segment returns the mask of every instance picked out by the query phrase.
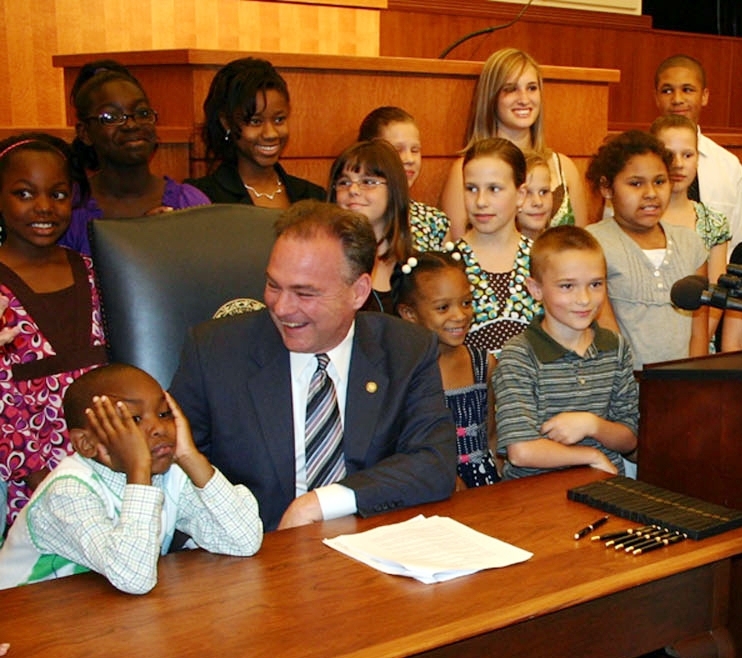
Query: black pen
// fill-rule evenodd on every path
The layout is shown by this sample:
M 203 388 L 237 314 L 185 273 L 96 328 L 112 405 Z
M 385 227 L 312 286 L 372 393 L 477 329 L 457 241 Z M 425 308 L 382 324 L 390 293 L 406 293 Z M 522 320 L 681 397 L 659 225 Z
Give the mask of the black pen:
M 609 520 L 609 516 L 605 515 L 607 516 L 602 517 L 596 521 L 575 533 L 574 535 L 574 539 L 577 540 L 585 536 L 599 527 L 605 524 Z
M 591 541 L 606 541 L 611 539 L 615 540 L 616 539 L 621 538 L 629 534 L 627 530 L 623 530 L 621 531 L 599 535 L 594 535 L 591 537 Z
M 648 539 L 663 533 L 663 529 L 655 529 L 645 532 L 637 533 L 631 538 L 614 545 L 614 549 L 617 550 L 642 543 Z
M 651 536 L 644 542 L 626 548 L 626 552 L 631 552 L 638 549 L 642 549 L 652 545 L 657 542 L 661 542 L 672 537 L 675 533 L 672 531 L 664 529 L 657 535 Z
M 614 539 L 611 539 L 605 543 L 605 547 L 607 548 L 615 544 L 624 539 L 629 539 L 635 536 L 651 531 L 655 527 L 650 525 L 649 525 L 638 528 L 626 530 L 621 536 Z
M 633 555 L 637 556 L 676 543 L 680 542 L 686 539 L 688 535 L 682 534 L 677 534 L 669 538 L 662 540 L 655 544 L 644 548 L 638 548 L 633 551 Z

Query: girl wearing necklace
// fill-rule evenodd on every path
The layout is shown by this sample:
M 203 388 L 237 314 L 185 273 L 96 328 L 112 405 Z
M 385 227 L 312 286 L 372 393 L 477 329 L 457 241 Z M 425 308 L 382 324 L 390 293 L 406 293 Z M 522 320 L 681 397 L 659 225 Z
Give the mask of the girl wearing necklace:
M 207 195 L 213 203 L 240 203 L 273 208 L 287 208 L 291 203 L 308 198 L 324 200 L 325 192 L 321 187 L 306 180 L 288 175 L 278 161 L 288 141 L 289 133 L 290 100 L 286 82 L 268 61 L 249 57 L 230 62 L 216 73 L 203 106 L 205 117 L 202 135 L 206 148 L 206 158 L 215 168 L 206 176 L 188 181 Z

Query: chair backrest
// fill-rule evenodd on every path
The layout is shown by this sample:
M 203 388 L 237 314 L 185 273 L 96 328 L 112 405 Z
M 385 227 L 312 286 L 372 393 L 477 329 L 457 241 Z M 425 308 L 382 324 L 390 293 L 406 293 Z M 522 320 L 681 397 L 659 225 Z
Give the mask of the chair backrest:
M 111 359 L 135 365 L 150 373 L 164 387 L 168 386 L 176 368 L 187 328 L 210 318 L 227 302 L 234 299 L 250 298 L 262 301 L 267 263 L 274 239 L 273 224 L 281 212 L 240 204 L 223 204 L 197 207 L 141 218 L 121 220 L 94 220 L 90 225 L 91 246 L 99 282 Z

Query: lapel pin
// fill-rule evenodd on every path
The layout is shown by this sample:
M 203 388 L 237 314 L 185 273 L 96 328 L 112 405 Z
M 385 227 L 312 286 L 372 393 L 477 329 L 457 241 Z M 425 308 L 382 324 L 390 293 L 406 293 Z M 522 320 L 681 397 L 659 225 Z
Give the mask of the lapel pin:
M 372 394 L 376 392 L 378 390 L 378 386 L 376 382 L 372 381 L 368 381 L 365 386 L 365 388 L 367 392 Z

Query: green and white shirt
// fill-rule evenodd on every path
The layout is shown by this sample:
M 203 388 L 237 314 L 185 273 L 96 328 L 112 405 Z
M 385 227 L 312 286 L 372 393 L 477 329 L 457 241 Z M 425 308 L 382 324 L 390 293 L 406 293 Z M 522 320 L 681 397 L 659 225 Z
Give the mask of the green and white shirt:
M 91 570 L 101 573 L 118 589 L 131 593 L 147 593 L 157 583 L 157 563 L 159 555 L 167 552 L 176 528 L 191 536 L 195 544 L 209 551 L 234 555 L 253 555 L 262 543 L 262 527 L 255 498 L 243 485 L 232 486 L 217 469 L 203 489 L 198 489 L 177 465 L 172 465 L 165 474 L 153 476 L 151 486 L 126 484 L 126 475 L 114 471 L 99 463 L 76 454 L 63 460 L 39 486 L 14 523 L 0 552 L 0 589 L 67 576 Z

